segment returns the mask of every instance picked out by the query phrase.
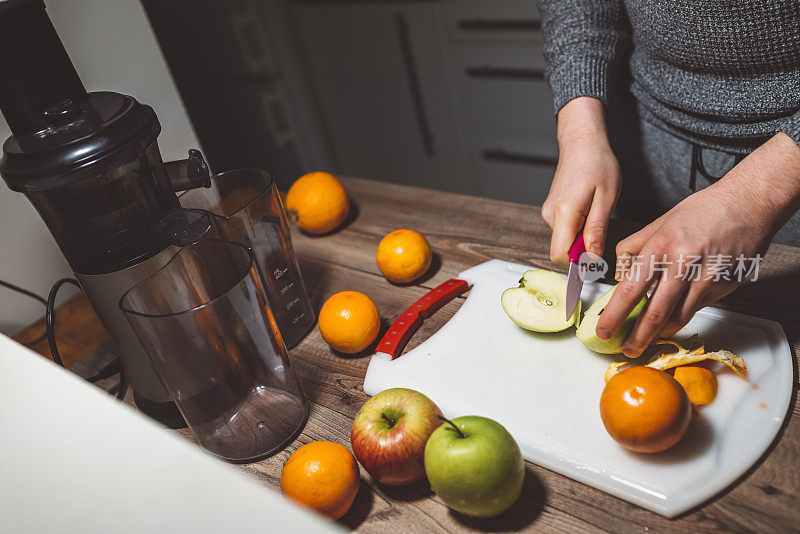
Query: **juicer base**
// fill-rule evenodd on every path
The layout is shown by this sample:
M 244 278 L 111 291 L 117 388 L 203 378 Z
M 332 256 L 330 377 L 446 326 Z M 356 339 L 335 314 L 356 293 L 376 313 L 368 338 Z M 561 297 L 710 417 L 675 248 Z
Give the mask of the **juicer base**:
M 155 402 L 141 398 L 134 392 L 134 403 L 140 411 L 171 429 L 187 428 L 187 425 L 174 402 L 170 401 L 165 403 Z

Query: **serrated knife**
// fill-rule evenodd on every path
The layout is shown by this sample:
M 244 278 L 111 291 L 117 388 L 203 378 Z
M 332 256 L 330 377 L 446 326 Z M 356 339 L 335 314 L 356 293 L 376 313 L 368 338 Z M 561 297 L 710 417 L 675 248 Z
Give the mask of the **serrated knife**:
M 572 315 L 579 300 L 583 284 L 583 279 L 580 274 L 579 261 L 582 254 L 586 251 L 583 234 L 579 234 L 572 245 L 568 253 L 569 267 L 567 282 L 566 297 L 565 320 L 569 320 Z

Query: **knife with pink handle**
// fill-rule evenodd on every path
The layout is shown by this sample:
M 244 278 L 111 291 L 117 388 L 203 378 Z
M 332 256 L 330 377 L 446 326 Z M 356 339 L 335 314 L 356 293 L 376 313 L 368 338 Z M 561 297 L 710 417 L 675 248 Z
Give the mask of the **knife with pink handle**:
M 568 253 L 569 267 L 567 282 L 566 299 L 566 315 L 565 320 L 569 320 L 572 315 L 579 300 L 583 284 L 583 279 L 580 275 L 579 267 L 578 263 L 582 254 L 586 251 L 583 234 L 579 234 L 575 240 Z

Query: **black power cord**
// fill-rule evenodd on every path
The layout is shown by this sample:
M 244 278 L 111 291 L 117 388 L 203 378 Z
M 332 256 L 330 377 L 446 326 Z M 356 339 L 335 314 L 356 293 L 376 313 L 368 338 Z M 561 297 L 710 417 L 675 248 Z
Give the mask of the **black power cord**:
M 55 309 L 54 311 L 56 297 L 59 290 L 64 284 L 69 283 L 81 289 L 77 280 L 70 278 L 64 278 L 57 281 L 51 288 L 46 304 L 46 333 L 50 350 L 54 360 L 58 364 L 63 367 L 64 365 L 58 350 L 55 338 L 54 326 L 55 320 Z
M 68 283 L 82 289 L 79 283 L 74 278 L 64 278 L 57 281 L 52 287 L 46 302 L 47 307 L 45 319 L 46 323 L 46 333 L 51 353 L 55 362 L 63 367 L 63 362 L 58 351 L 55 335 L 55 302 L 58 292 L 63 285 Z M 117 359 L 100 370 L 93 376 L 86 379 L 90 382 L 94 382 L 112 376 L 118 372 L 119 374 L 119 380 L 117 386 L 111 390 L 111 394 L 116 393 L 116 397 L 121 400 L 123 399 L 127 390 L 127 383 L 124 369 L 120 363 L 119 359 Z
M 46 324 L 46 331 L 39 337 L 32 341 L 24 343 L 25 346 L 31 347 L 47 339 L 54 361 L 63 368 L 64 364 L 58 351 L 54 330 L 55 320 L 55 302 L 58 291 L 63 285 L 68 283 L 82 289 L 77 280 L 70 278 L 64 278 L 56 282 L 51 289 L 47 300 L 33 292 L 9 282 L 0 279 L 0 285 L 36 300 L 46 306 L 45 320 Z M 117 385 L 111 388 L 110 393 L 115 394 L 118 399 L 124 398 L 127 388 L 127 382 L 124 370 L 118 357 L 86 380 L 92 383 L 119 374 L 119 380 Z

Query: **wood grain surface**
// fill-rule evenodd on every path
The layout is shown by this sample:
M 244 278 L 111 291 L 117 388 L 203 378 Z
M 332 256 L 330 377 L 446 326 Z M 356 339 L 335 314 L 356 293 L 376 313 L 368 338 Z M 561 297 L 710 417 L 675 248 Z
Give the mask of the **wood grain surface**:
M 800 414 L 797 399 L 797 357 L 800 339 L 800 249 L 774 245 L 763 262 L 758 281 L 741 288 L 718 304 L 722 307 L 780 321 L 793 348 L 795 384 L 789 418 L 767 454 L 736 483 L 704 505 L 672 521 L 528 462 L 523 494 L 511 509 L 497 518 L 476 520 L 449 511 L 424 482 L 408 488 L 393 488 L 376 485 L 365 472 L 356 503 L 340 523 L 347 528 L 365 532 L 553 531 L 584 532 L 716 532 L 720 531 L 793 532 L 800 530 Z M 316 310 L 331 294 L 343 290 L 358 290 L 372 297 L 381 312 L 384 328 L 426 291 L 469 267 L 494 257 L 564 272 L 563 268 L 549 263 L 549 230 L 535 207 L 351 178 L 341 178 L 353 200 L 353 212 L 343 228 L 332 234 L 318 237 L 295 232 L 293 238 L 302 271 Z M 371 350 L 355 356 L 341 356 L 328 349 L 316 328 L 289 354 L 312 410 L 305 430 L 287 449 L 264 461 L 237 467 L 276 490 L 283 463 L 298 446 L 316 440 L 332 440 L 348 446 L 352 418 L 368 397 L 362 391 L 363 380 Z M 414 285 L 403 286 L 390 283 L 381 276 L 374 259 L 376 245 L 384 234 L 401 227 L 415 228 L 428 238 L 436 254 L 430 274 Z M 460 297 L 433 315 L 413 338 L 406 350 L 425 340 L 452 316 L 464 300 Z M 87 377 L 93 367 L 108 361 L 109 346 L 94 336 L 84 349 L 89 356 L 72 368 Z M 75 318 L 66 313 L 59 315 L 60 332 L 76 337 L 83 328 L 96 332 L 96 319 Z M 615 223 L 611 230 L 611 243 L 636 229 L 630 224 Z M 97 384 L 108 389 L 115 381 L 111 378 Z M 19 335 L 34 337 L 34 332 L 24 332 Z M 130 392 L 124 401 L 131 403 Z
M 56 316 L 55 331 L 58 352 L 65 366 L 69 367 L 99 347 L 108 340 L 108 336 L 85 295 L 78 294 L 56 307 Z M 37 339 L 45 332 L 45 319 L 42 318 L 24 329 L 12 338 L 24 344 Z M 52 359 L 50 348 L 47 338 L 37 343 L 29 346 L 32 350 Z

